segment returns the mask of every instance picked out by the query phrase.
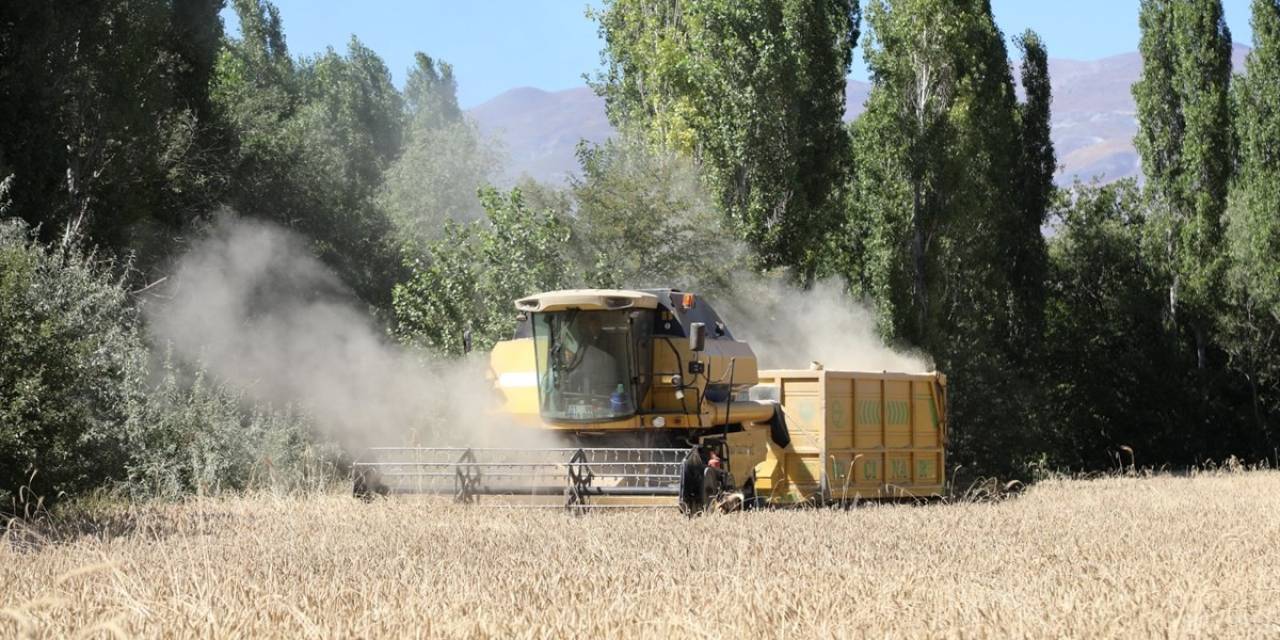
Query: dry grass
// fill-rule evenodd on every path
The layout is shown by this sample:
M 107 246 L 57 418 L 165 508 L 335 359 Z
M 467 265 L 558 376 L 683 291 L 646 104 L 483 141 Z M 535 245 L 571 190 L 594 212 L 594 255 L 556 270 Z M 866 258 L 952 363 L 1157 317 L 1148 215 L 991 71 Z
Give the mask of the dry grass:
M 363 504 L 341 496 L 289 499 L 265 497 L 194 501 L 180 505 L 139 507 L 115 515 L 109 524 L 52 532 L 57 541 L 11 530 L 0 552 L 0 636 L 69 637 L 78 634 L 226 637 L 700 637 L 1279 637 L 1280 622 L 1280 472 L 1261 472 L 1193 476 L 1041 482 L 1017 500 L 995 503 L 732 514 L 688 520 L 672 512 L 610 512 L 576 518 L 560 512 L 460 508 L 435 502 L 394 500 Z

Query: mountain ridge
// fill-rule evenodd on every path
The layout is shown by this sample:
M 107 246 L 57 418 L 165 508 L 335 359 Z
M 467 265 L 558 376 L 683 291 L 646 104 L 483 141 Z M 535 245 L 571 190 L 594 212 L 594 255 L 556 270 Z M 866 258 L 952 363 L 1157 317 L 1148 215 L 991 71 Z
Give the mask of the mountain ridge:
M 1065 185 L 1076 179 L 1087 181 L 1096 177 L 1105 182 L 1138 176 L 1141 168 L 1131 140 L 1137 132 L 1136 110 L 1130 89 L 1141 73 L 1141 56 L 1135 51 L 1093 60 L 1050 59 L 1050 76 L 1053 92 L 1052 135 L 1060 167 L 1056 181 Z M 523 175 L 556 184 L 577 173 L 576 147 L 581 140 L 599 144 L 615 133 L 605 114 L 604 100 L 586 86 L 554 91 L 517 86 L 466 111 L 483 133 L 498 140 L 508 155 L 507 181 Z M 861 114 L 871 84 L 850 79 L 846 87 L 846 122 Z M 1233 67 L 1238 73 L 1250 48 L 1236 43 L 1233 47 Z

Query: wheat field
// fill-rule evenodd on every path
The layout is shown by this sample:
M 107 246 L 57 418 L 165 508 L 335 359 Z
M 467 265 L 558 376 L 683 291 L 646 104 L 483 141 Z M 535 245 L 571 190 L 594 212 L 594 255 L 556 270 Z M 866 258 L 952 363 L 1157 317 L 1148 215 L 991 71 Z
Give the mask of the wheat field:
M 577 517 L 562 512 L 459 507 L 436 500 L 398 499 L 361 503 L 341 495 L 196 499 L 180 504 L 98 508 L 95 520 L 65 518 L 40 527 L 11 525 L 0 548 L 0 637 L 499 637 L 503 638 L 690 637 L 953 637 L 1280 637 L 1280 471 L 1042 481 L 1018 498 L 1000 502 L 737 513 L 688 519 L 671 511 L 613 511 Z

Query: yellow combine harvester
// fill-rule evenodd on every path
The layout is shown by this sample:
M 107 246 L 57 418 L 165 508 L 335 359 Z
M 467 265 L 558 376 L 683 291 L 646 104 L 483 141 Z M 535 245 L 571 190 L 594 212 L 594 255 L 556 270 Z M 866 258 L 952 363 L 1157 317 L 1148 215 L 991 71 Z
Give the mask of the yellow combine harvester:
M 737 339 L 708 303 L 689 292 L 661 290 L 575 290 L 544 293 L 517 300 L 518 321 L 513 339 L 497 344 L 490 355 L 492 383 L 502 399 L 502 410 L 516 426 L 558 433 L 565 446 L 551 449 L 377 448 L 355 465 L 355 493 L 451 493 L 466 503 L 485 496 L 555 497 L 570 507 L 675 505 L 693 513 L 711 507 L 829 503 L 849 500 L 936 496 L 943 494 L 946 432 L 946 380 L 943 374 L 833 371 L 814 363 L 809 370 L 759 370 L 751 346 Z

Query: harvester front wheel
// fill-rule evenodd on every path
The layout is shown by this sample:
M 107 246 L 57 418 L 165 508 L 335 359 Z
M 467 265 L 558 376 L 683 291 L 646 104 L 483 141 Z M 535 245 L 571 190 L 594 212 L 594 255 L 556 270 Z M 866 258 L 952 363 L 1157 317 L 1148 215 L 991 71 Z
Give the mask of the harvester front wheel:
M 754 479 L 750 479 L 742 486 L 743 504 L 743 509 L 747 510 L 759 508 L 761 506 L 758 502 L 758 498 L 755 491 L 754 483 Z
M 704 511 L 707 501 L 707 495 L 705 491 L 705 483 L 706 471 L 710 469 L 703 463 L 697 453 L 691 453 L 683 464 L 682 469 L 680 487 L 680 508 L 683 513 L 691 516 Z
M 353 474 L 353 496 L 364 501 L 369 501 L 378 496 L 384 496 L 388 494 L 389 490 L 381 481 L 376 472 L 369 470 L 356 469 Z
M 717 500 L 723 489 L 723 472 L 719 469 L 708 466 L 704 468 L 702 483 L 703 485 L 702 492 L 704 509 L 708 505 Z

